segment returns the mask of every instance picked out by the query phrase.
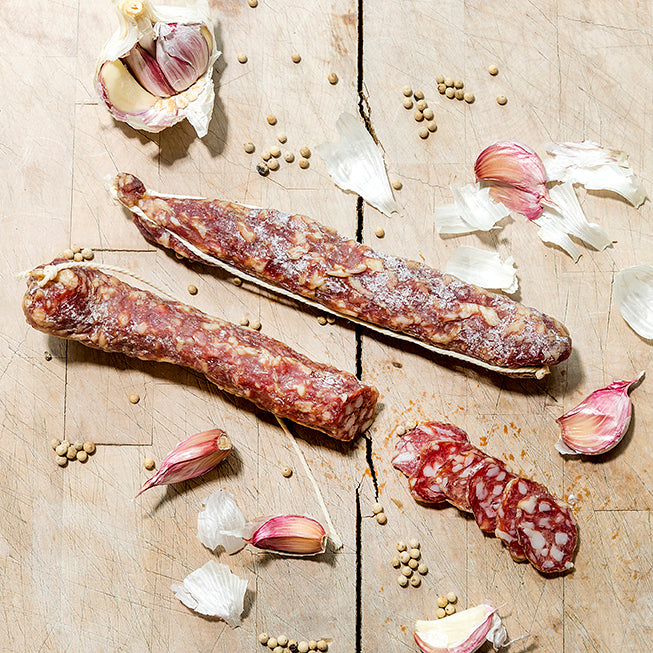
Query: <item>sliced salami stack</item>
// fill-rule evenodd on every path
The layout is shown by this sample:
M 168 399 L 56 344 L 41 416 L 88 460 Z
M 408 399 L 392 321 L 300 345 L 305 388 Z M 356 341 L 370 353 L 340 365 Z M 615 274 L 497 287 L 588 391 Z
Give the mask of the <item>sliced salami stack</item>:
M 461 510 L 472 513 L 480 529 L 487 533 L 494 533 L 503 543 L 515 561 L 528 561 L 542 573 L 561 573 L 573 568 L 573 558 L 578 539 L 576 522 L 570 509 L 548 492 L 544 486 L 513 474 L 502 461 L 486 454 L 471 444 L 466 433 L 453 425 L 437 422 L 427 422 L 399 438 L 392 461 L 394 466 L 408 476 L 411 495 L 421 503 L 438 503 L 447 502 Z

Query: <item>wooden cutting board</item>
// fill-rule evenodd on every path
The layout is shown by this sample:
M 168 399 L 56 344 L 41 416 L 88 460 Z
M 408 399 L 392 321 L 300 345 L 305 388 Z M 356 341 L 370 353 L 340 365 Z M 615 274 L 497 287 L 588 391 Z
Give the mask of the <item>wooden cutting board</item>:
M 434 232 L 433 209 L 452 200 L 449 187 L 473 182 L 473 161 L 484 147 L 497 139 L 519 139 L 543 155 L 548 141 L 590 139 L 626 151 L 647 189 L 653 188 L 653 97 L 651 15 L 649 3 L 508 2 L 274 1 L 211 0 L 222 57 L 215 66 L 216 105 L 208 136 L 200 141 L 186 122 L 157 135 L 141 133 L 114 121 L 96 97 L 92 82 L 97 53 L 117 24 L 108 0 L 29 3 L 7 0 L 0 18 L 4 36 L 0 49 L 0 211 L 3 226 L 0 299 L 6 316 L 0 331 L 0 395 L 2 399 L 0 557 L 2 563 L 0 649 L 8 651 L 263 651 L 255 638 L 260 631 L 301 639 L 330 638 L 332 652 L 411 651 L 414 620 L 434 618 L 437 594 L 456 592 L 459 610 L 486 600 L 500 607 L 511 637 L 530 634 L 510 651 L 644 651 L 650 648 L 653 605 L 651 532 L 653 393 L 648 379 L 634 392 L 635 415 L 630 433 L 614 453 L 590 460 L 564 459 L 552 448 L 559 434 L 555 419 L 599 386 L 652 369 L 651 346 L 624 324 L 610 292 L 615 273 L 628 265 L 652 262 L 651 202 L 637 210 L 612 194 L 576 190 L 583 208 L 615 241 L 602 253 L 585 248 L 579 262 L 540 242 L 534 225 L 516 214 L 492 234 L 443 239 Z M 184 264 L 144 241 L 123 210 L 109 200 L 103 178 L 121 170 L 134 172 L 151 187 L 174 193 L 220 197 L 302 213 L 353 236 L 361 226 L 365 244 L 442 268 L 460 243 L 513 255 L 518 267 L 521 300 L 563 320 L 573 334 L 574 354 L 542 381 L 514 381 L 458 365 L 343 323 L 321 326 L 316 312 L 284 302 L 204 266 Z M 272 418 L 182 370 L 96 352 L 32 331 L 19 310 L 24 286 L 14 274 L 50 259 L 74 242 L 94 249 L 97 262 L 129 268 L 173 295 L 228 320 L 259 319 L 265 332 L 309 356 L 361 374 L 381 392 L 382 409 L 368 436 L 346 446 L 295 428 L 298 444 L 316 478 L 345 547 L 315 560 L 286 560 L 246 550 L 232 557 L 210 553 L 195 537 L 200 501 L 220 487 L 232 493 L 247 516 L 301 511 L 322 518 L 313 489 L 290 442 Z M 573 574 L 548 580 L 529 566 L 513 563 L 496 539 L 484 537 L 473 522 L 454 509 L 428 509 L 411 500 L 405 479 L 389 465 L 397 428 L 408 420 L 445 419 L 467 430 L 473 442 L 566 499 L 573 494 L 581 541 Z M 336 138 L 335 123 L 341 111 L 364 114 L 383 149 L 390 176 L 404 182 L 396 197 L 402 212 L 389 219 L 333 185 L 322 161 L 314 154 L 306 171 L 285 162 L 265 179 L 254 170 L 260 154 L 284 132 L 289 152 Z M 147 476 L 143 458 L 161 459 L 180 439 L 214 426 L 227 430 L 236 446 L 234 455 L 204 478 L 132 498 Z M 212 558 L 224 563 L 250 583 L 242 627 L 235 629 L 188 611 L 169 588 Z M 390 563 L 397 539 L 419 538 L 429 570 L 420 588 L 400 589 Z M 96 441 L 97 452 L 87 463 L 58 468 L 48 441 L 53 437 Z M 423 91 L 439 127 L 424 141 L 402 101 L 404 85 Z M 477 98 L 471 105 L 439 95 L 434 78 L 439 74 L 461 78 Z M 381 527 L 371 515 L 378 497 L 389 520 Z M 295 469 L 290 480 L 280 474 L 284 464 Z M 247 140 L 256 144 L 256 154 L 244 153 Z M 490 63 L 500 68 L 496 78 L 486 73 Z M 264 119 L 270 112 L 279 119 L 273 128 Z

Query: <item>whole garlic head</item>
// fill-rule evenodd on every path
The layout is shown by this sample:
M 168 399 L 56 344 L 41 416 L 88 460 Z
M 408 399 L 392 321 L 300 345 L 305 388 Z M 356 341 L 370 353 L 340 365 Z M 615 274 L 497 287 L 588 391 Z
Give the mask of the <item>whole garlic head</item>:
M 187 118 L 200 137 L 206 136 L 213 109 L 215 95 L 212 77 L 213 65 L 220 53 L 216 48 L 206 0 L 186 0 L 183 6 L 155 6 L 148 0 L 114 0 L 120 23 L 119 28 L 105 45 L 99 58 L 95 78 L 97 92 L 115 118 L 136 128 L 151 132 L 158 132 Z

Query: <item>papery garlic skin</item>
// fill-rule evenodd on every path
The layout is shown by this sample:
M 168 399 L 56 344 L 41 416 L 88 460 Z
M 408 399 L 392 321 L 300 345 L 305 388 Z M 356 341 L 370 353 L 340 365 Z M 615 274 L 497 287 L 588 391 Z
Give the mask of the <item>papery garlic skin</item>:
M 311 518 L 299 515 L 281 515 L 269 518 L 262 518 L 252 523 L 250 527 L 252 534 L 246 539 L 249 543 L 258 548 L 281 554 L 295 556 L 309 556 L 323 553 L 326 549 L 327 533 L 320 523 Z
M 637 265 L 623 269 L 616 274 L 613 287 L 614 301 L 622 316 L 631 328 L 640 336 L 647 339 L 653 339 L 653 265 Z
M 515 266 L 515 262 L 513 256 L 509 256 L 503 262 L 498 253 L 481 250 L 477 248 L 463 245 L 458 248 L 447 262 L 445 269 L 446 272 L 466 282 L 488 289 L 499 289 L 508 294 L 515 293 L 518 289 L 518 283 Z
M 561 440 L 554 446 L 562 455 L 596 455 L 604 453 L 615 447 L 623 438 L 630 424 L 632 413 L 632 404 L 628 391 L 643 379 L 644 371 L 633 381 L 617 381 L 604 388 L 595 391 L 574 408 L 556 420 L 561 429 Z
M 245 517 L 230 494 L 223 490 L 219 490 L 203 501 L 205 508 L 198 513 L 198 540 L 213 552 L 220 546 L 224 548 L 226 552 L 231 555 L 242 549 L 246 543 L 243 538 L 246 525 Z
M 97 92 L 115 118 L 136 128 L 156 133 L 185 119 L 191 123 L 200 137 L 207 135 L 215 98 L 215 93 L 212 79 L 213 65 L 220 54 L 215 45 L 207 0 L 186 0 L 185 6 L 155 6 L 148 0 L 114 0 L 121 25 L 102 50 L 96 70 L 95 81 Z
M 548 180 L 578 183 L 591 190 L 607 190 L 617 193 L 637 208 L 647 199 L 647 193 L 640 179 L 636 177 L 631 168 L 626 153 L 622 151 L 605 148 L 591 141 L 584 141 L 579 143 L 572 142 L 558 143 L 549 143 L 546 147 L 548 153 L 553 156 L 543 160 Z
M 490 183 L 491 196 L 512 210 L 522 213 L 530 220 L 538 218 L 543 211 L 543 203 L 549 200 L 546 184 L 546 173 L 541 159 L 535 152 L 523 144 L 513 141 L 499 141 L 485 148 L 478 156 L 474 166 L 476 180 Z
M 507 635 L 495 608 L 486 604 L 482 604 L 440 619 L 429 621 L 416 621 L 413 638 L 423 653 L 472 653 L 477 650 L 488 640 L 492 643 L 495 651 L 505 645 Z

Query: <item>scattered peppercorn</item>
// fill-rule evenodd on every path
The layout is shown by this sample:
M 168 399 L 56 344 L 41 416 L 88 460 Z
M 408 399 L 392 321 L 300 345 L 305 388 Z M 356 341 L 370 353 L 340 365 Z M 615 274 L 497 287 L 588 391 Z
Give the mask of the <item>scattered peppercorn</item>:
M 72 244 L 71 247 L 71 251 L 72 249 L 73 253 L 81 253 L 82 248 L 81 247 L 80 245 L 76 244 Z
M 412 109 L 413 107 L 413 101 L 409 98 L 405 98 L 403 101 L 403 106 L 408 110 Z
M 417 570 L 419 574 L 424 575 L 428 573 L 428 567 L 425 563 L 421 562 L 418 566 Z
M 69 260 L 72 260 L 74 256 L 74 252 L 69 248 L 65 248 L 62 253 L 62 257 Z
M 400 575 L 397 580 L 399 585 L 402 587 L 406 587 L 408 585 L 409 581 L 404 575 Z
M 436 612 L 436 617 L 439 619 L 444 618 L 446 615 L 446 613 L 444 609 L 442 608 L 438 608 Z
M 232 283 L 236 286 L 241 286 L 242 284 L 242 279 L 238 278 L 239 277 L 235 277 L 232 279 Z
M 338 76 L 335 72 L 331 72 L 330 74 L 329 72 L 328 79 L 329 83 L 333 85 L 337 84 L 338 80 Z
M 305 169 L 309 168 L 309 161 L 306 159 L 302 158 L 299 162 L 299 166 L 301 169 Z
M 406 577 L 406 578 L 410 578 L 414 571 L 407 566 L 403 566 L 401 570 L 402 575 Z
M 398 557 L 396 556 L 394 556 L 391 560 L 391 565 L 395 568 L 399 568 L 401 564 L 401 563 Z
M 401 563 L 406 564 L 407 564 L 410 559 L 410 556 L 408 552 L 404 549 L 405 550 L 401 550 L 399 557 Z
M 415 538 L 411 538 L 409 541 L 409 545 L 411 549 L 419 549 L 420 547 L 420 542 Z
M 250 328 L 254 330 L 261 330 L 262 326 L 260 321 L 257 319 L 255 319 L 250 322 Z
M 77 450 L 72 446 L 73 445 L 69 446 L 65 454 L 67 458 L 71 460 L 75 458 L 77 453 Z
M 436 84 L 443 84 L 445 79 L 444 75 L 443 75 L 440 74 L 435 77 Z
M 273 649 L 277 647 L 277 639 L 273 637 L 270 637 L 267 642 L 267 646 L 271 649 Z
M 237 58 L 238 62 L 242 64 L 246 63 L 248 60 L 248 58 L 246 54 L 244 53 L 238 53 Z
M 279 147 L 277 146 L 272 146 L 269 151 L 272 157 L 273 157 L 277 158 L 281 156 L 281 151 Z
M 88 248 L 83 248 L 80 253 L 81 253 L 84 260 L 92 260 L 94 257 L 94 253 L 92 249 Z
M 436 601 L 438 606 L 443 609 L 448 603 L 446 597 L 442 596 L 438 596 Z
M 408 420 L 405 425 L 407 430 L 410 431 L 414 430 L 417 426 L 417 421 L 413 420 Z
M 407 546 L 405 542 L 401 541 L 399 541 L 396 543 L 396 547 L 397 551 L 401 552 L 406 551 Z
M 455 593 L 451 592 L 446 595 L 446 598 L 449 603 L 456 603 L 457 601 L 457 597 Z
M 267 165 L 268 165 L 269 170 L 275 171 L 278 170 L 280 166 L 279 161 L 275 158 L 274 158 L 269 161 Z
M 294 52 L 291 56 L 292 61 L 297 64 L 298 63 L 301 61 L 301 56 L 298 52 Z
M 445 91 L 445 93 L 446 97 L 450 99 L 454 98 L 455 94 L 455 89 L 454 91 L 453 87 L 447 87 Z
M 270 114 L 268 115 L 267 115 L 266 119 L 269 125 L 274 125 L 277 123 L 277 119 L 275 115 L 274 114 Z
M 287 643 L 287 648 L 294 653 L 298 648 L 298 643 L 294 640 L 289 640 L 288 645 Z
M 428 107 L 427 103 L 424 99 L 420 99 L 416 104 L 416 108 L 421 111 L 424 112 L 424 110 Z
M 378 514 L 384 512 L 384 508 L 383 507 L 379 502 L 375 502 L 373 505 L 372 510 L 373 514 L 377 515 Z
M 269 171 L 269 169 L 268 165 L 264 162 L 261 162 L 257 164 L 256 169 L 258 173 L 262 176 L 264 176 L 268 175 Z
M 245 327 L 249 325 L 249 319 L 246 317 L 242 317 L 244 318 L 241 318 L 239 323 L 241 327 L 242 326 L 246 326 Z
M 464 98 L 464 91 L 461 89 L 456 89 L 454 94 L 456 99 L 461 100 L 465 99 Z
M 401 180 L 397 179 L 393 179 L 391 183 L 392 187 L 396 190 L 400 190 L 403 186 Z
M 444 82 L 445 86 L 448 87 L 453 87 L 454 83 L 454 81 L 453 79 L 449 77 L 445 77 Z
M 453 83 L 454 88 L 458 89 L 462 89 L 464 87 L 464 83 L 463 80 L 459 79 L 455 79 Z
M 145 458 L 143 462 L 144 467 L 148 470 L 153 470 L 155 466 L 155 461 L 151 458 Z
M 56 460 L 58 465 L 61 467 L 65 467 L 66 466 L 68 462 L 68 458 L 65 456 L 58 455 Z
M 287 137 L 285 133 L 280 133 L 277 137 L 278 141 L 283 144 L 285 144 L 287 141 Z
M 131 393 L 128 398 L 129 402 L 133 404 L 137 404 L 140 400 L 140 396 L 139 395 L 135 393 Z
M 269 637 L 267 633 L 263 632 L 264 633 L 259 634 L 258 639 L 259 643 L 263 645 L 267 644 Z
M 499 70 L 497 66 L 493 64 L 488 67 L 488 73 L 493 76 L 495 76 L 498 74 Z
M 409 97 L 413 95 L 413 93 L 411 87 L 408 85 L 406 85 L 402 90 L 403 95 L 407 97 Z
M 327 642 L 323 639 L 322 639 L 317 642 L 317 649 L 320 651 L 326 651 L 328 650 L 328 646 Z
M 81 451 L 83 448 L 83 443 L 80 441 L 75 441 L 73 444 L 73 445 L 76 450 L 77 451 Z
M 245 152 L 250 154 L 254 152 L 255 151 L 255 147 L 253 143 L 252 142 L 248 142 L 244 144 L 244 148 Z
M 75 262 L 79 262 L 83 261 L 83 257 L 81 253 L 82 252 L 78 252 L 74 254 L 73 258 Z
M 61 441 L 59 439 L 55 438 L 52 438 L 50 442 L 52 449 L 56 451 L 57 447 L 61 444 Z
M 292 468 L 288 466 L 284 466 L 281 471 L 282 475 L 286 478 L 290 478 L 293 474 L 293 472 Z
M 270 151 L 266 150 L 262 152 L 261 156 L 264 161 L 269 161 L 271 157 L 272 156 Z
M 438 84 L 437 88 L 439 93 L 441 94 L 445 94 L 447 86 L 446 88 L 445 84 L 441 83 L 442 84 Z
M 383 512 L 376 515 L 376 519 L 377 523 L 381 525 L 385 525 L 387 522 L 387 516 Z
M 411 558 L 408 562 L 408 566 L 413 570 L 415 570 L 418 568 L 419 564 L 417 560 Z
M 377 227 L 374 232 L 376 237 L 378 238 L 382 238 L 385 236 L 385 232 L 383 228 L 381 227 Z
M 411 559 L 415 560 L 419 560 L 421 556 L 421 553 L 419 548 L 411 548 L 409 552 L 409 555 Z
M 258 6 L 258 0 L 248 0 L 248 3 L 250 7 L 254 8 Z
M 500 96 L 497 96 L 496 100 L 499 105 L 505 105 L 507 102 L 508 101 L 506 96 L 502 95 L 498 95 Z
M 94 443 L 90 441 L 85 441 L 83 445 L 83 450 L 90 455 L 94 453 L 96 449 L 96 447 Z
M 426 107 L 423 111 L 423 115 L 426 120 L 429 121 L 433 120 L 434 117 L 434 113 L 432 109 L 428 107 Z
M 295 157 L 293 153 L 289 151 L 284 154 L 284 159 L 287 163 L 291 163 L 294 162 Z
M 309 649 L 312 650 L 316 650 L 317 648 L 317 642 L 314 640 L 310 640 L 309 643 Z
M 413 576 L 410 578 L 410 582 L 411 586 L 415 587 L 419 587 L 421 584 L 421 578 L 418 576 Z
M 418 109 L 412 114 L 415 120 L 415 121 L 420 122 L 424 119 L 423 113 Z
M 323 326 L 327 324 L 327 320 L 325 316 L 321 316 L 321 315 L 317 317 L 317 323 Z
M 327 316 L 327 323 L 330 324 L 334 324 L 336 320 L 336 318 L 332 316 Z
M 308 159 L 311 155 L 311 150 L 307 147 L 305 146 L 300 149 L 300 154 L 303 158 Z
M 429 132 L 428 128 L 426 127 L 422 127 L 418 130 L 418 134 L 421 139 L 425 139 L 428 138 Z
M 308 653 L 309 649 L 309 647 L 308 642 L 304 641 L 299 641 L 297 649 L 299 653 Z
M 59 456 L 65 456 L 66 453 L 68 449 L 68 445 L 65 443 L 60 443 L 55 449 L 56 454 Z
M 456 611 L 455 605 L 449 604 L 444 609 L 446 614 L 449 615 L 454 614 Z
M 198 289 L 194 284 L 193 286 L 192 284 L 188 286 L 187 290 L 190 295 L 197 295 L 198 291 Z
M 466 102 L 470 104 L 474 102 L 475 101 L 475 97 L 473 93 L 469 92 L 465 92 L 463 97 L 465 101 Z
M 277 642 L 279 646 L 284 647 L 288 644 L 288 639 L 285 635 L 281 635 L 277 637 Z
M 77 451 L 76 455 L 76 459 L 81 462 L 83 463 L 87 461 L 88 459 L 88 455 L 85 451 L 81 450 L 82 451 Z
M 401 436 L 405 434 L 406 433 L 406 429 L 402 426 L 399 426 L 396 430 L 396 434 L 399 436 Z

